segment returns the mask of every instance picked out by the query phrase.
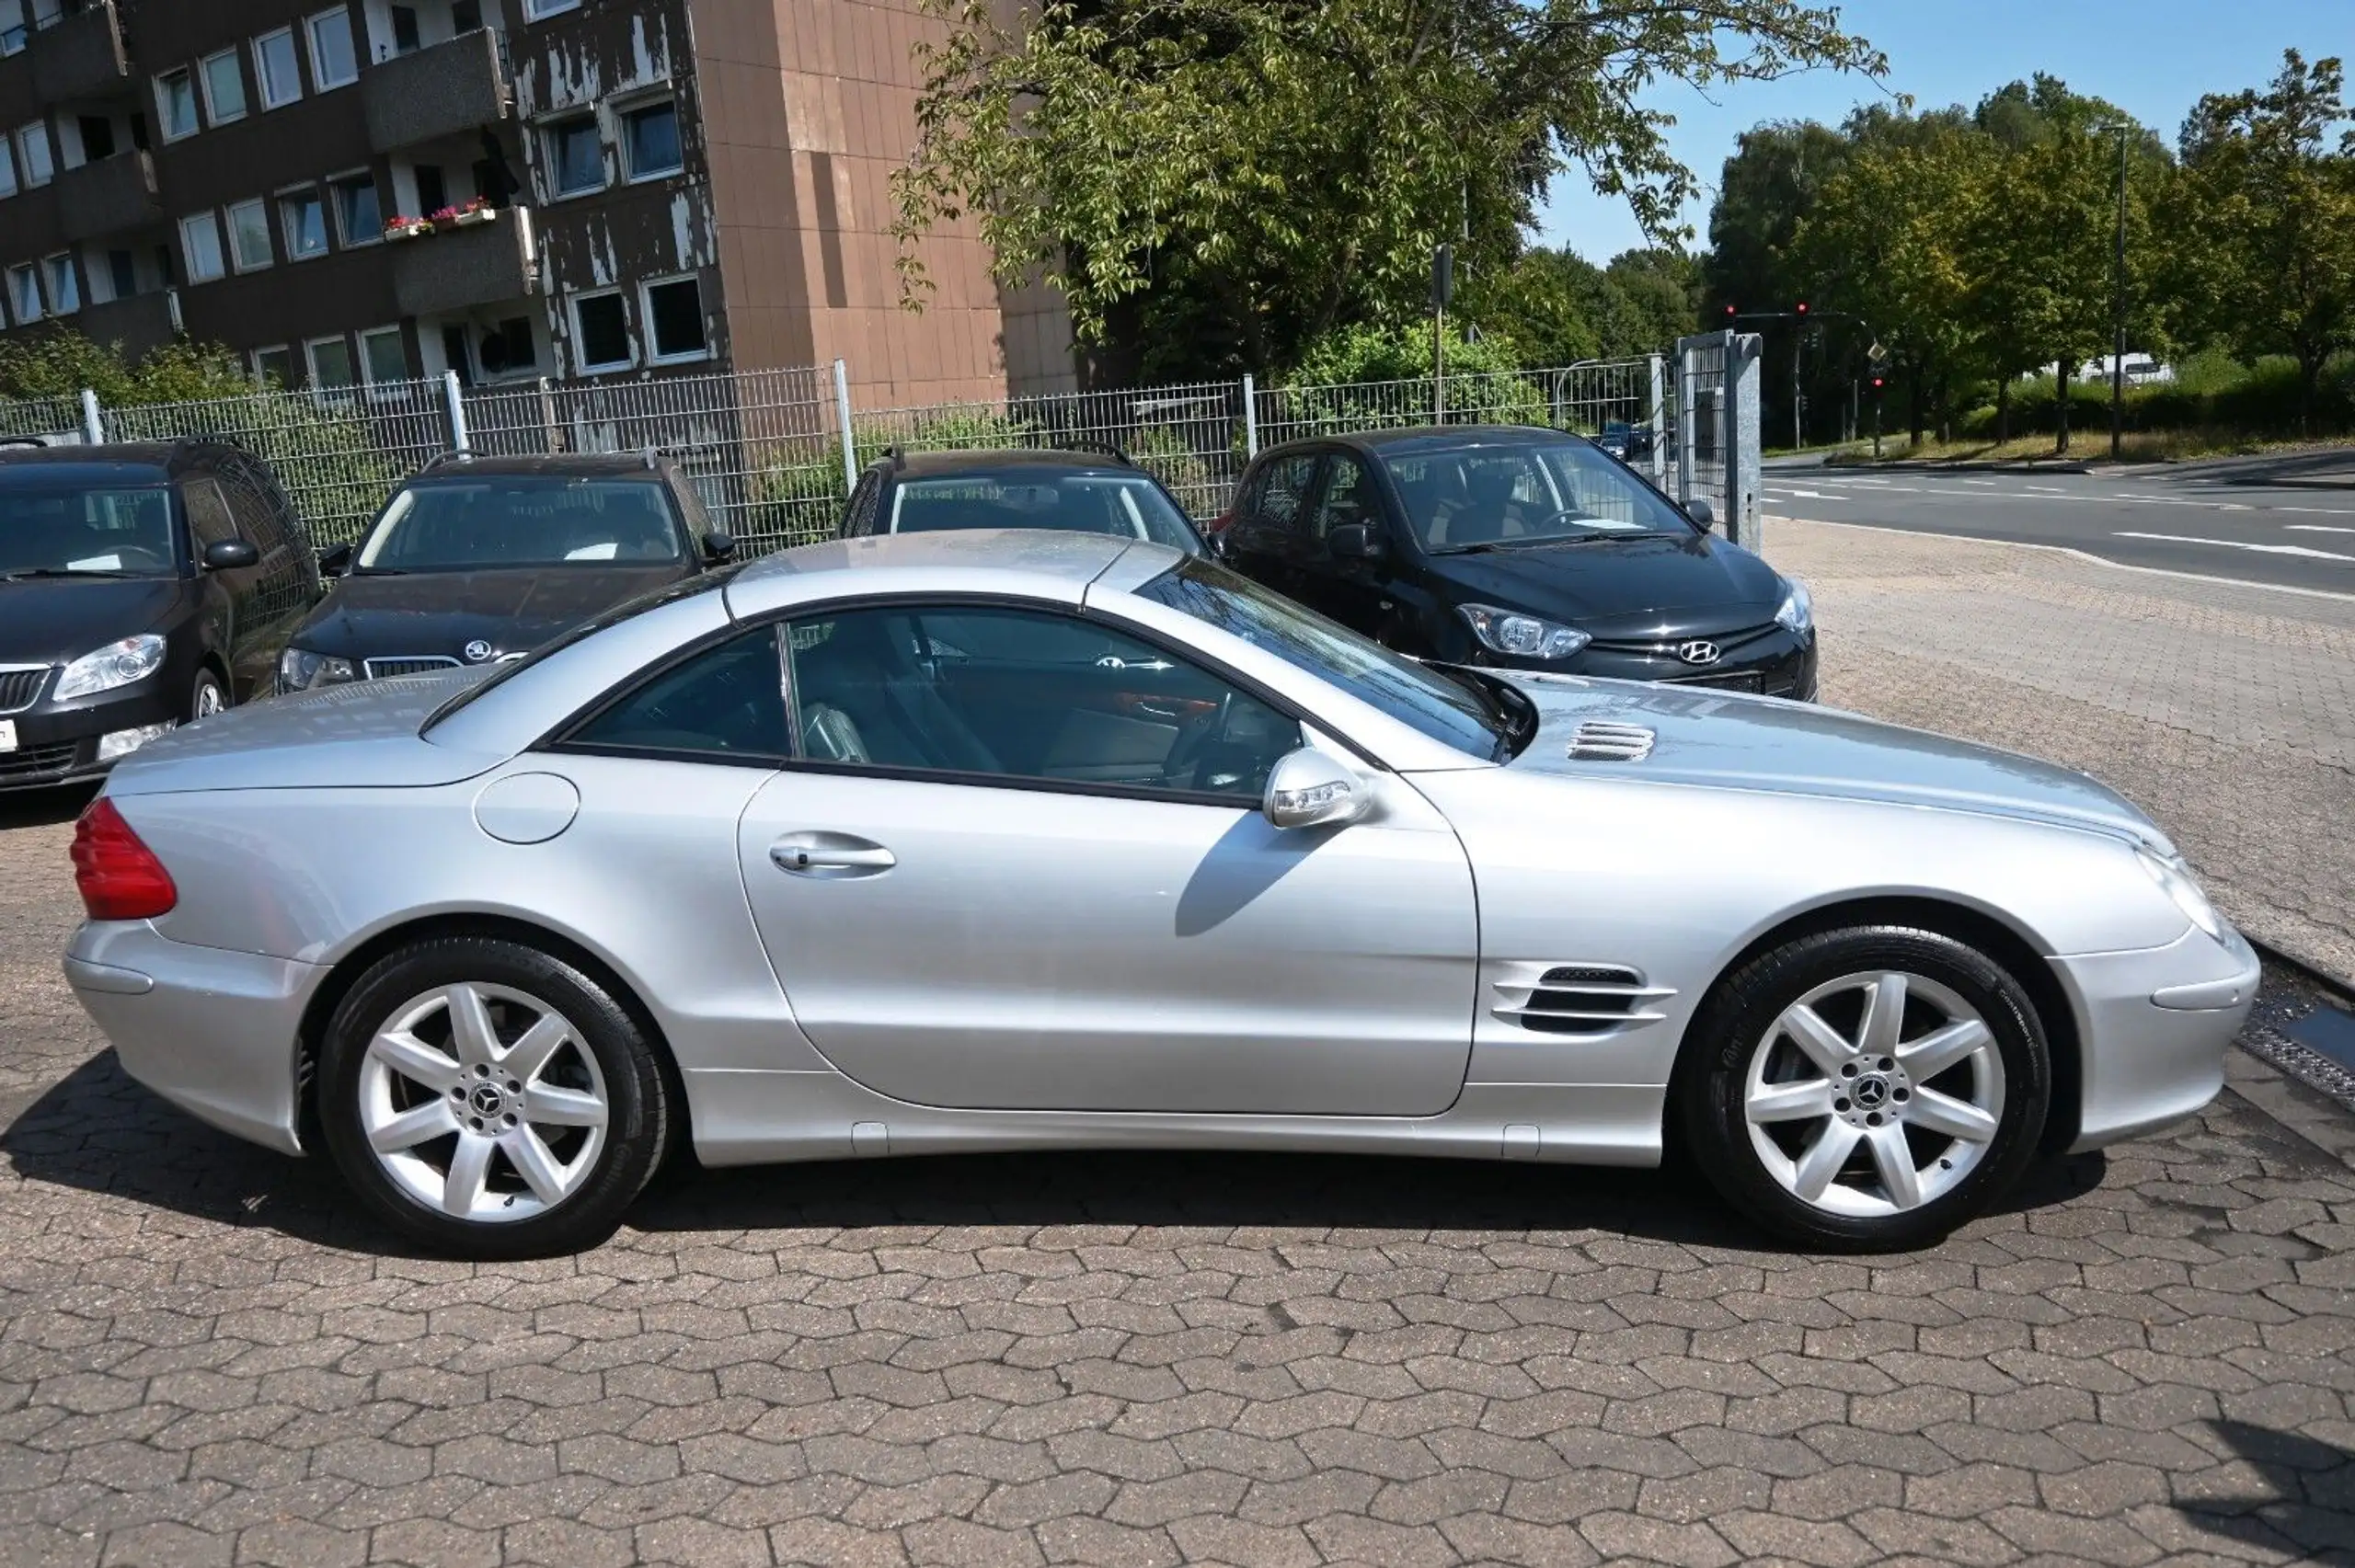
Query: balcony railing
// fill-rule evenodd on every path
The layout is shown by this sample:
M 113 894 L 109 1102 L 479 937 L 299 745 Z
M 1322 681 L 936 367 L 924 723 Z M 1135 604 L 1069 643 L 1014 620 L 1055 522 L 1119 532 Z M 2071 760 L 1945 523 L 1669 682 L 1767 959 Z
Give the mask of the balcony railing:
M 72 322 L 75 328 L 96 343 L 118 345 L 125 358 L 134 361 L 173 338 L 180 329 L 177 291 L 160 290 L 112 301 L 85 305 Z
M 59 225 L 63 238 L 70 243 L 94 239 L 157 223 L 163 217 L 153 159 L 147 152 L 133 150 L 59 171 L 53 182 Z
M 128 88 L 131 79 L 122 32 L 112 0 L 92 0 L 81 9 L 31 33 L 27 51 L 36 92 L 44 104 L 112 96 Z
M 511 95 L 496 31 L 483 29 L 371 65 L 362 75 L 362 100 L 373 151 L 386 153 L 500 121 L 510 113 Z
M 503 209 L 490 221 L 391 244 L 396 302 L 404 315 L 432 315 L 513 300 L 537 292 L 539 280 L 530 208 Z

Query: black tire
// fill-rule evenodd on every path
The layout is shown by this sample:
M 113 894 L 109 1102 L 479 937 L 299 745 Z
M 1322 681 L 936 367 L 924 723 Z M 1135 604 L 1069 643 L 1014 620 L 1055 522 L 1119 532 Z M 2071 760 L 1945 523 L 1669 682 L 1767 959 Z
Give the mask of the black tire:
M 672 1138 L 675 1112 L 657 1050 L 630 1013 L 599 980 L 562 959 L 515 941 L 454 935 L 422 941 L 381 959 L 362 977 L 338 1007 L 322 1043 L 316 1083 L 318 1121 L 327 1150 L 349 1185 L 369 1208 L 401 1233 L 439 1253 L 480 1261 L 561 1255 L 594 1246 L 612 1235 L 627 1207 L 650 1180 Z M 461 1219 L 432 1207 L 396 1177 L 371 1146 L 363 1119 L 363 1078 L 370 1042 L 406 1004 L 444 987 L 461 984 L 516 994 L 525 1002 L 495 1001 L 500 1041 L 511 1050 L 532 1006 L 552 1011 L 571 1026 L 555 1066 L 599 1090 L 606 1104 L 602 1148 L 592 1154 L 582 1132 L 578 1185 L 526 1219 Z M 503 1152 L 490 1156 L 482 1188 L 489 1197 L 536 1204 L 520 1166 Z M 435 1145 L 419 1144 L 420 1161 L 430 1168 Z M 419 1098 L 431 1098 L 404 1079 L 401 1082 Z M 463 1117 L 474 1107 L 463 1102 L 454 1114 Z
M 1904 1250 L 1933 1243 L 2001 1198 L 2033 1160 L 2051 1104 L 2051 1056 L 2036 1008 L 2016 977 L 1968 944 L 1937 933 L 1894 924 L 1838 929 L 1798 938 L 1748 960 L 1717 985 L 1695 1015 L 1671 1101 L 1689 1153 L 1729 1206 L 1778 1237 L 1810 1248 L 1860 1252 Z M 1763 1050 L 1797 1048 L 1770 1041 L 1786 1010 L 1813 991 L 1847 977 L 1890 971 L 1931 981 L 1908 1006 L 1908 1018 L 1930 990 L 1940 986 L 1970 1007 L 1985 1025 L 2002 1072 L 2003 1100 L 1993 1134 L 1958 1181 L 1913 1207 L 1872 1216 L 1832 1212 L 1782 1185 L 1754 1142 L 1745 1105 L 1752 1058 Z M 1869 1196 L 1873 1155 L 1868 1142 L 1840 1169 L 1859 1174 Z M 1774 1136 L 1801 1139 L 1808 1125 L 1833 1130 L 1828 1122 L 1776 1125 Z M 1910 1140 L 1941 1136 L 1908 1128 L 1897 1134 Z M 1874 1101 L 1897 1096 L 1885 1083 Z M 1804 1151 L 1794 1147 L 1789 1157 L 1798 1165 Z M 1845 1119 L 1851 1102 L 1835 1100 Z M 1926 1083 L 1954 1082 L 1935 1074 Z
M 210 667 L 201 668 L 192 685 L 188 704 L 188 721 L 192 723 L 215 712 L 223 711 L 233 704 L 229 690 Z

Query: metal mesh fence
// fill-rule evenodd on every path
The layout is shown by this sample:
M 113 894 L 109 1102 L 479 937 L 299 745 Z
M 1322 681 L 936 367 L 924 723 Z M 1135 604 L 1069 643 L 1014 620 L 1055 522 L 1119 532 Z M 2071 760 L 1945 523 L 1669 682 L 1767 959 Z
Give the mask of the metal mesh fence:
M 752 554 L 833 535 L 845 492 L 845 456 L 861 467 L 893 444 L 909 451 L 1021 446 L 1115 449 L 1161 479 L 1197 519 L 1223 512 L 1253 452 L 1296 437 L 1431 423 L 1435 390 L 1430 379 L 1252 390 L 1247 380 L 855 411 L 845 444 L 837 380 L 826 368 L 797 368 L 611 383 L 522 383 L 466 389 L 456 395 L 468 450 L 488 455 L 661 451 L 693 478 L 715 521 Z M 424 380 L 325 391 L 259 391 L 224 399 L 104 409 L 100 418 L 108 441 L 206 435 L 236 440 L 270 462 L 320 547 L 355 537 L 401 481 L 457 442 L 448 383 Z M 1519 423 L 1576 431 L 1602 440 L 1678 494 L 1675 474 L 1662 469 L 1671 411 L 1660 406 L 1660 360 L 1596 361 L 1555 369 L 1445 377 L 1439 392 L 1446 423 Z M 75 398 L 0 403 L 0 433 L 78 441 L 82 408 Z M 1698 463 L 1722 495 L 1723 454 L 1706 449 Z M 1679 379 L 1679 394 L 1704 382 L 1698 372 Z
M 1672 439 L 1676 463 L 1672 493 L 1682 500 L 1706 499 L 1721 521 L 1729 519 L 1727 399 L 1728 349 L 1730 334 L 1717 333 L 1679 340 L 1676 363 Z

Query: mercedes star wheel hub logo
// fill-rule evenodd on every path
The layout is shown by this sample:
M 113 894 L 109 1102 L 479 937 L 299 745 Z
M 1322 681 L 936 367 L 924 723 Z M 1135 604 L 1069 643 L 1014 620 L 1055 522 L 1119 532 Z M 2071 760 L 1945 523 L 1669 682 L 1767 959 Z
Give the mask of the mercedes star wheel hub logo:
M 470 1104 L 477 1115 L 486 1117 L 496 1116 L 504 1110 L 505 1095 L 498 1086 L 488 1082 L 476 1085 L 469 1097 Z
M 487 660 L 491 657 L 494 650 L 488 642 L 477 639 L 467 643 L 463 649 L 464 658 L 469 662 L 477 663 Z
M 1866 1110 L 1878 1109 L 1888 1099 L 1889 1088 L 1885 1081 L 1877 1075 L 1860 1078 L 1854 1086 L 1853 1096 L 1857 1105 Z
M 1721 657 L 1721 651 L 1715 643 L 1705 640 L 1693 640 L 1679 645 L 1674 651 L 1683 661 L 1690 665 L 1702 666 L 1717 663 Z

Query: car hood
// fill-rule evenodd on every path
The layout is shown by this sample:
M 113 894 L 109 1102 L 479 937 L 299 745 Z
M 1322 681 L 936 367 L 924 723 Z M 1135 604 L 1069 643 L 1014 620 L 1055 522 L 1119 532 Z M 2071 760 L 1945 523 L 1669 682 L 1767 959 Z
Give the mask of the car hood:
M 461 691 L 490 676 L 491 667 L 336 685 L 232 708 L 151 740 L 115 766 L 106 792 L 121 795 L 224 789 L 330 787 L 419 787 L 457 782 L 497 765 L 506 755 L 428 744 L 419 734 L 428 717 Z
M 187 583 L 177 578 L 40 578 L 0 583 L 0 664 L 63 663 L 113 641 L 151 629 L 172 613 Z
M 1783 592 L 1781 579 L 1760 557 L 1713 534 L 1658 535 L 1509 547 L 1484 554 L 1431 555 L 1430 571 L 1453 589 L 1458 602 L 1480 602 L 1573 623 L 1600 640 L 1715 635 L 1754 627 L 1772 620 Z
M 1509 765 L 1521 770 L 1671 784 L 1762 791 L 1942 808 L 2100 830 L 2136 839 L 2172 853 L 2165 834 L 2124 797 L 2084 774 L 2026 756 L 1800 702 L 1636 682 L 1500 672 L 1537 702 L 1542 718 L 1538 734 Z M 1639 727 L 1656 737 L 1648 755 L 1639 761 L 1573 761 L 1568 748 L 1580 727 L 1592 721 Z
M 351 658 L 438 656 L 459 658 L 469 643 L 485 642 L 491 657 L 527 650 L 628 599 L 679 579 L 692 568 L 672 563 L 651 566 L 568 566 L 538 570 L 508 568 L 470 572 L 352 575 L 337 580 L 332 591 L 294 634 L 292 642 L 316 652 Z

